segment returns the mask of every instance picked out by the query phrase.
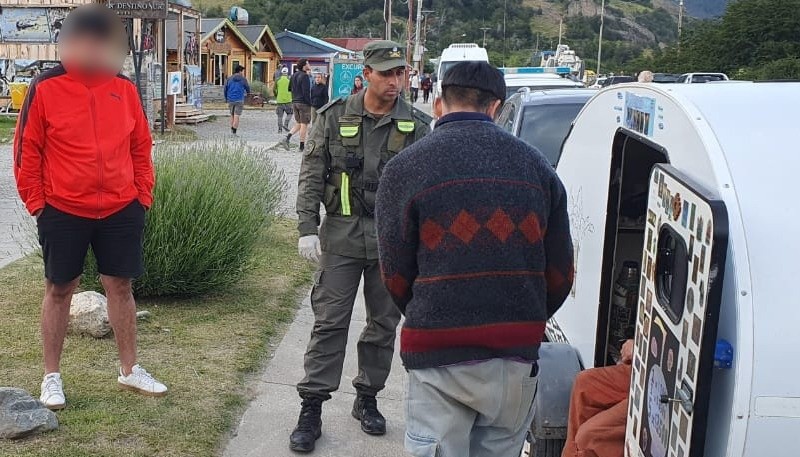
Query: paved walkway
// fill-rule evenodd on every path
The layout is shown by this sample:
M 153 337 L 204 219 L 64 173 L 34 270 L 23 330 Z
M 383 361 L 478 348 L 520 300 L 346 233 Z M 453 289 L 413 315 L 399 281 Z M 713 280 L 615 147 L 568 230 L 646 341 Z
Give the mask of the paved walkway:
M 266 369 L 253 388 L 255 396 L 242 418 L 235 435 L 225 449 L 224 457 L 286 457 L 295 455 L 288 448 L 288 438 L 296 423 L 300 407 L 300 401 L 294 385 L 303 377 L 303 357 L 313 324 L 313 315 L 310 305 L 310 300 L 306 299 Z M 379 397 L 379 407 L 387 418 L 388 434 L 382 437 L 372 437 L 361 432 L 359 424 L 350 414 L 355 394 L 351 381 L 357 373 L 355 345 L 365 320 L 363 295 L 359 294 L 352 320 L 344 371 L 340 389 L 323 407 L 323 436 L 317 443 L 317 449 L 313 455 L 323 457 L 398 457 L 407 455 L 403 452 L 404 418 L 403 405 L 405 373 L 397 355 L 386 388 Z

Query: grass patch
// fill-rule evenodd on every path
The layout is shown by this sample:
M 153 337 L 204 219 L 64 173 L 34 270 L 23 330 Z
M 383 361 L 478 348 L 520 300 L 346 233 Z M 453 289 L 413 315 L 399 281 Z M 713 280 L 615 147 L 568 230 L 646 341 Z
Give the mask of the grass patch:
M 14 132 L 16 124 L 16 117 L 4 116 L 0 116 L 0 144 L 10 144 L 13 140 Z
M 170 132 L 165 131 L 163 135 L 160 133 L 160 129 L 156 129 L 153 133 L 154 139 L 169 142 L 190 142 L 199 140 L 199 136 L 195 130 L 185 127 L 176 125 Z
M 162 399 L 153 399 L 118 390 L 116 383 L 117 356 L 113 338 L 100 340 L 71 336 L 67 338 L 62 366 L 68 407 L 58 414 L 60 427 L 56 432 L 17 442 L 0 442 L 0 454 L 23 457 L 146 456 L 208 456 L 218 454 L 230 429 L 246 402 L 245 384 L 248 377 L 263 365 L 269 343 L 293 317 L 300 294 L 309 284 L 311 266 L 297 257 L 295 223 L 280 219 L 264 233 L 257 254 L 257 265 L 240 284 L 227 292 L 190 300 L 138 300 L 139 309 L 149 310 L 152 314 L 149 320 L 139 324 L 139 352 L 142 365 L 171 387 L 169 395 Z M 0 384 L 21 387 L 38 396 L 41 379 L 41 346 L 39 330 L 39 309 L 42 292 L 42 268 L 39 258 L 29 257 L 0 270 L 0 304 L 4 317 L 0 321 Z

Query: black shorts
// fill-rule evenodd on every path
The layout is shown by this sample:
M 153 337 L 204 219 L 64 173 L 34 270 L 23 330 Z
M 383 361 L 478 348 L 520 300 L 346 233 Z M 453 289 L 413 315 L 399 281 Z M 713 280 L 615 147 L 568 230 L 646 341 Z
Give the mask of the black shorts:
M 116 213 L 103 219 L 93 219 L 76 216 L 63 212 L 49 205 L 45 207 L 37 221 L 39 240 L 42 247 L 45 267 L 45 278 L 56 284 L 65 284 L 79 277 L 82 273 L 89 246 L 91 246 L 97 262 L 99 274 L 109 276 L 134 279 L 142 275 L 144 271 L 142 255 L 143 247 L 143 234 L 145 222 L 145 209 L 137 199 Z

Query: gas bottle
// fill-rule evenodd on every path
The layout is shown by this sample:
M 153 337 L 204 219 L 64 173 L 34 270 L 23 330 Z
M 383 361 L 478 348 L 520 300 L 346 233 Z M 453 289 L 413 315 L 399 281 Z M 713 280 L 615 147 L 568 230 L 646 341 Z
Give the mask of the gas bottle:
M 625 261 L 617 279 L 614 284 L 611 305 L 610 328 L 611 329 L 610 342 L 619 345 L 618 342 L 630 337 L 630 330 L 635 323 L 635 314 L 638 297 L 638 290 L 640 277 L 638 263 L 634 261 Z

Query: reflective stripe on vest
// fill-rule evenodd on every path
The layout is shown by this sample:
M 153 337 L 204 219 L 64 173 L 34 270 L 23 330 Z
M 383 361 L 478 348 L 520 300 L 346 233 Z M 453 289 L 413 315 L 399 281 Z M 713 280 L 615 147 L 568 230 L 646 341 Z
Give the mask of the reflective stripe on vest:
M 340 136 L 344 138 L 353 138 L 358 134 L 359 130 L 359 125 L 340 125 L 339 130 Z
M 341 196 L 341 212 L 343 216 L 351 216 L 350 193 L 350 180 L 348 174 L 345 172 L 341 172 L 340 198 Z
M 401 120 L 397 121 L 397 129 L 402 133 L 407 134 L 412 133 L 415 129 L 415 125 L 413 121 L 410 121 Z

